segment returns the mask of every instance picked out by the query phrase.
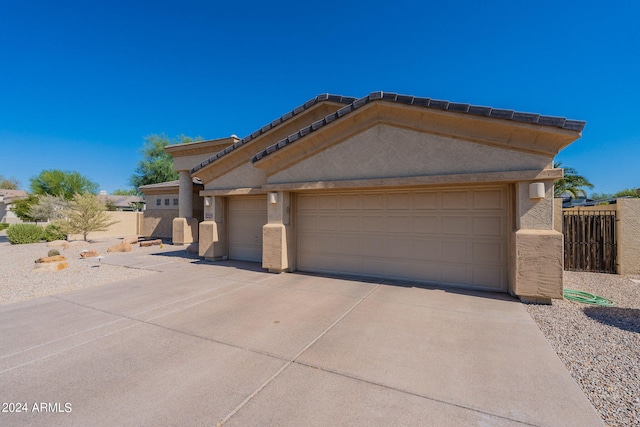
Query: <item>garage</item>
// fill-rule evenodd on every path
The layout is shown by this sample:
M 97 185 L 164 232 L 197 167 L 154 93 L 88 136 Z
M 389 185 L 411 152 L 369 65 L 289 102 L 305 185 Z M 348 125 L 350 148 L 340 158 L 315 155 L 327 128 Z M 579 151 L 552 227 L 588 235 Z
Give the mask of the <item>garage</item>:
M 228 239 L 229 243 L 228 252 L 229 259 L 258 262 L 262 259 L 262 226 L 267 223 L 267 207 L 266 196 L 262 195 L 260 196 L 241 196 L 228 198 Z
M 443 285 L 470 287 L 495 291 L 506 291 L 508 286 L 508 190 L 506 186 L 493 187 L 359 192 L 303 193 L 297 194 L 297 269 L 301 271 L 348 274 L 364 276 L 412 280 Z

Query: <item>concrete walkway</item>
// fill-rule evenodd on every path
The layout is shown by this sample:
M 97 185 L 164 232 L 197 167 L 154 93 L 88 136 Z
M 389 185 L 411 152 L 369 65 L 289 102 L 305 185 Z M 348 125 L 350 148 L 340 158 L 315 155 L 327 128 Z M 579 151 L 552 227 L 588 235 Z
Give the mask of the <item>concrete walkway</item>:
M 109 426 L 217 425 L 242 426 L 410 425 L 421 426 L 599 426 L 604 425 L 522 305 L 508 296 L 467 291 L 453 291 L 294 274 L 273 275 L 261 271 L 258 265 L 228 262 L 219 264 L 172 262 L 162 265 L 146 265 L 147 260 L 114 256 L 121 262 L 160 271 L 150 276 L 0 307 L 0 401 L 18 403 L 23 412 L 0 412 L 0 426 L 46 425 Z

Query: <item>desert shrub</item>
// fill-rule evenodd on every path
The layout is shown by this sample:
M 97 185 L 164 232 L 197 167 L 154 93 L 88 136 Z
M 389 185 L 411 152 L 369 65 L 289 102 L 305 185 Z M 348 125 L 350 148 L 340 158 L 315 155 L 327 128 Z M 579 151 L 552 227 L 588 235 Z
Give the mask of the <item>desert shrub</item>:
M 44 236 L 44 229 L 38 225 L 32 224 L 14 224 L 7 228 L 7 239 L 13 244 L 23 244 L 40 242 Z
M 0 223 L 0 231 L 1 231 L 9 227 L 11 225 L 7 223 Z
M 55 256 L 60 255 L 60 253 L 59 251 L 55 249 L 52 249 L 48 251 L 48 257 L 52 257 Z
M 57 224 L 50 224 L 45 227 L 44 232 L 44 240 L 50 242 L 56 240 L 66 240 L 67 236 L 60 228 Z

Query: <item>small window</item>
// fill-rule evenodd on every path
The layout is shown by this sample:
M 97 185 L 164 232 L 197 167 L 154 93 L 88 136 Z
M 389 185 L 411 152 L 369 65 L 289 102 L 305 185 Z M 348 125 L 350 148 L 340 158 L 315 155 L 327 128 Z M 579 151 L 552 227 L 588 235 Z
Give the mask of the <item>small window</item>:
M 173 205 L 176 206 L 179 204 L 179 200 L 178 198 L 174 198 L 173 201 Z
M 158 198 L 156 200 L 156 206 L 161 206 L 162 201 L 160 200 L 162 199 Z
M 164 200 L 164 205 L 168 206 L 170 203 L 170 198 L 169 200 L 168 198 Z

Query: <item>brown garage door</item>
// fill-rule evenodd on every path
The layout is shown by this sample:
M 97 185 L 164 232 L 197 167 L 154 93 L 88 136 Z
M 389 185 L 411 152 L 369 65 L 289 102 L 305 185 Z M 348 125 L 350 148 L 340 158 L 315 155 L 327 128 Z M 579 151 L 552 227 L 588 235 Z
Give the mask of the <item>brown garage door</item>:
M 267 223 L 267 203 L 266 196 L 239 196 L 228 198 L 228 228 L 229 250 L 229 259 L 260 262 L 262 259 L 262 226 Z
M 304 194 L 297 195 L 297 225 L 298 269 L 304 271 L 338 273 L 414 280 L 439 284 L 503 291 L 507 290 L 507 187 L 493 187 L 489 188 L 418 191 Z

